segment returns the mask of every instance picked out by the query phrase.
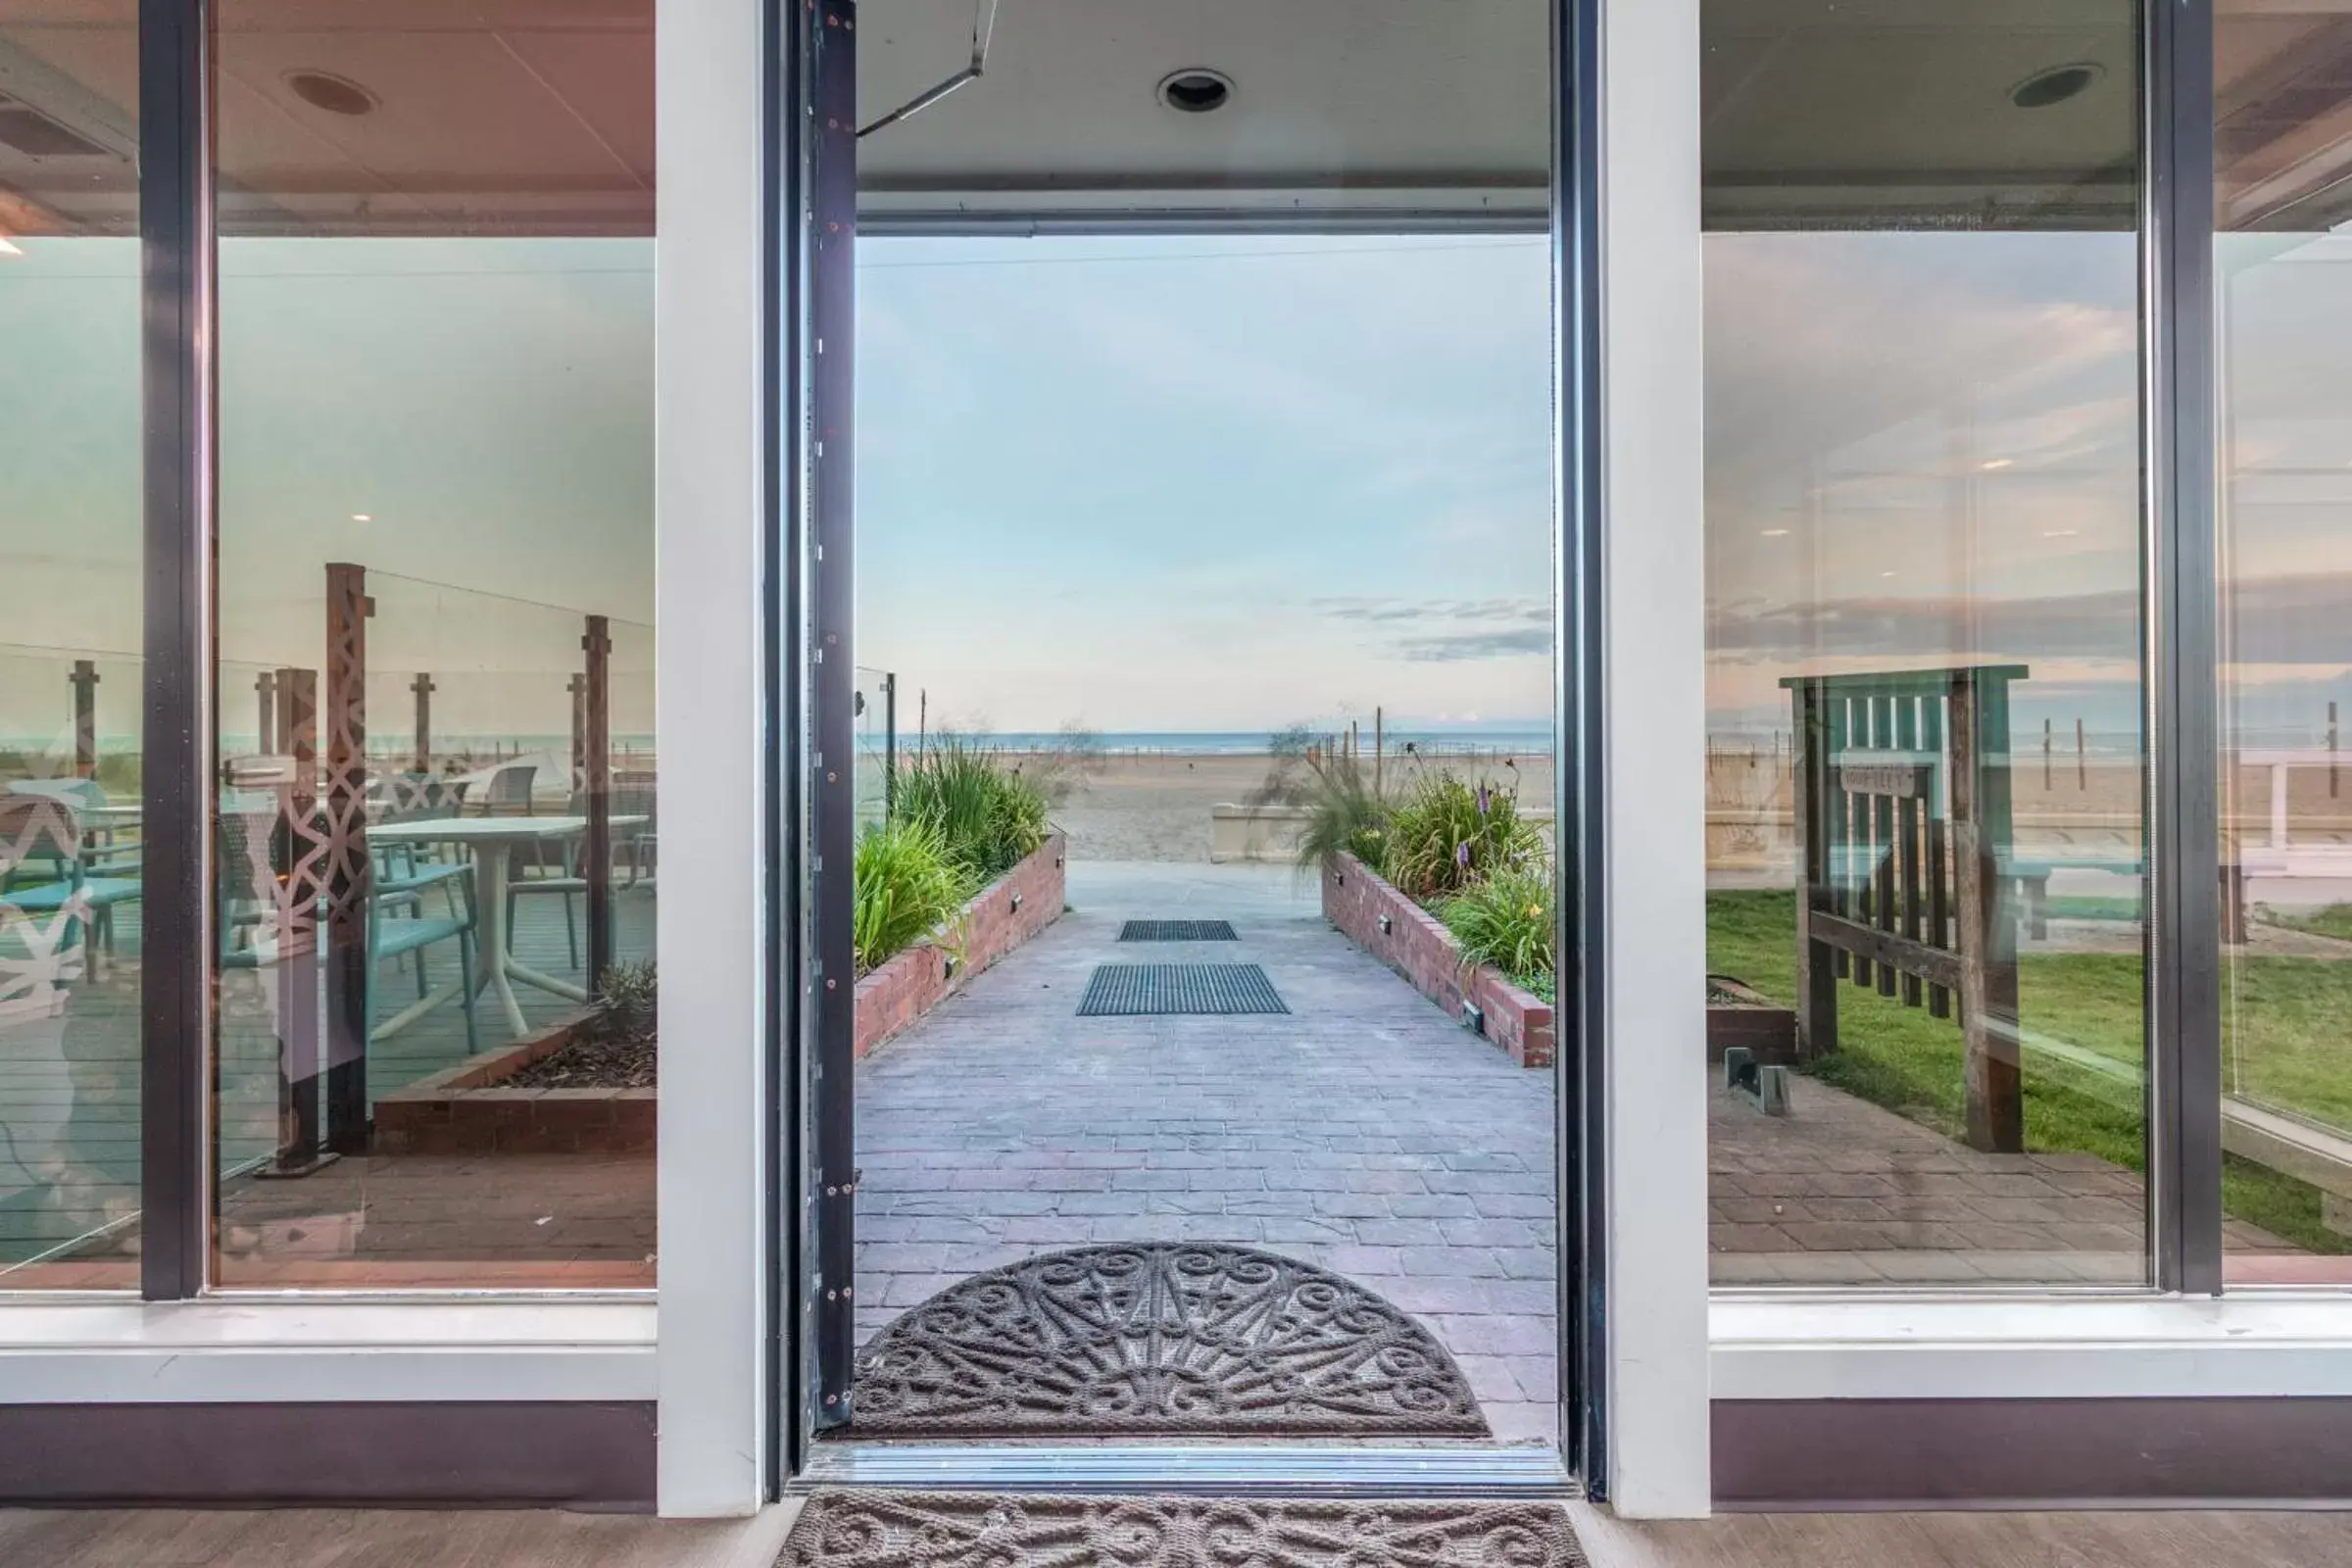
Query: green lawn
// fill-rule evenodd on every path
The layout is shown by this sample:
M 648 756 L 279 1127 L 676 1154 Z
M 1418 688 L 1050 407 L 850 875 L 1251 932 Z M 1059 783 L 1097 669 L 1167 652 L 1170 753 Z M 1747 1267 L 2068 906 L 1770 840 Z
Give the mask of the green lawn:
M 2130 1073 L 2121 1077 L 2030 1049 L 2027 1056 L 2026 1134 L 2030 1150 L 2089 1152 L 2135 1171 L 2144 1168 L 2144 1116 L 2137 1071 L 2143 1059 L 2142 961 L 2137 955 L 2027 955 L 2020 959 L 2020 1021 L 2026 1031 L 2121 1063 Z M 2239 1094 L 2334 1125 L 2352 1127 L 2352 1062 L 2344 1049 L 2352 1018 L 2352 962 L 2263 956 L 2231 964 L 2229 1083 Z M 1821 1080 L 1956 1138 L 1963 1130 L 1961 1037 L 1956 1023 L 1848 984 L 1839 991 L 1840 1051 L 1806 1069 Z M 1794 998 L 1794 906 L 1792 893 L 1735 891 L 1709 894 L 1709 966 L 1784 1003 Z M 2352 1241 L 2322 1226 L 2318 1190 L 2257 1164 L 2228 1155 L 2224 1173 L 2227 1211 L 2320 1253 L 2352 1252 Z
M 2339 940 L 2352 941 L 2352 905 L 2337 904 L 2307 913 L 2271 916 L 2279 924 Z

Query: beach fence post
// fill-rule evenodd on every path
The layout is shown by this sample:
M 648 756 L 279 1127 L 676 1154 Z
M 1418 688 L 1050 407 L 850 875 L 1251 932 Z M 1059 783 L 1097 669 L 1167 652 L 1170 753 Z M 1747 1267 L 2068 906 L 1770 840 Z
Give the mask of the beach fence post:
M 885 672 L 883 678 L 885 742 L 884 798 L 886 821 L 895 820 L 896 773 L 896 672 Z
M 1383 780 L 1385 758 L 1385 708 L 1376 705 L 1375 715 L 1375 751 L 1374 763 L 1375 785 L 1374 795 L 1376 800 L 1385 799 Z
M 2338 720 L 2338 706 L 2336 701 L 2330 700 L 2328 705 L 2328 747 L 2329 759 L 2328 771 L 2328 792 L 2331 800 L 2339 797 Z
M 411 688 L 415 697 L 415 718 L 414 770 L 419 773 L 429 772 L 431 765 L 431 738 L 430 696 L 437 688 L 429 673 L 420 670 L 413 680 Z
M 73 692 L 75 777 L 87 780 L 93 777 L 96 769 L 95 692 L 99 679 L 94 661 L 76 660 L 69 679 Z
M 2084 720 L 2079 715 L 2076 721 L 2076 734 L 2078 758 L 2078 792 L 2086 790 L 2086 760 Z

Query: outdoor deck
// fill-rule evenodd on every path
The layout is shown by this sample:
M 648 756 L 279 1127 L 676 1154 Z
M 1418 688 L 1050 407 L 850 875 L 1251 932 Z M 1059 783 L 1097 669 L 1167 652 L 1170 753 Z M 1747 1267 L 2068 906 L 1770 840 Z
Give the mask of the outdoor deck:
M 1064 918 L 858 1066 L 858 1321 L 860 1340 L 955 1280 L 1036 1252 L 1098 1243 L 1178 1240 L 1256 1245 L 1340 1272 L 1419 1317 L 1461 1362 L 1499 1442 L 1554 1441 L 1553 1075 L 1515 1067 L 1323 921 L 1314 884 L 1282 867 L 1071 862 Z M 1293 1011 L 1283 1016 L 1079 1018 L 1073 1014 L 1093 966 L 1108 962 L 1258 962 Z M 1192 945 L 1118 943 L 1127 917 L 1229 918 L 1241 941 Z
M 650 1283 L 654 1207 L 652 1161 L 518 1155 L 346 1159 L 296 1182 L 261 1182 L 246 1174 L 275 1148 L 277 1062 L 268 971 L 228 970 L 220 986 L 221 1242 L 229 1283 L 281 1283 L 330 1257 L 369 1259 L 368 1283 Z M 117 952 L 97 981 L 75 984 L 63 1018 L 0 1028 L 0 1124 L 11 1136 L 0 1155 L 0 1271 L 50 1252 L 51 1260 L 0 1277 L 0 1286 L 77 1287 L 127 1283 L 122 1259 L 135 1253 L 139 1167 L 138 906 L 118 909 Z M 381 1095 L 455 1064 L 467 1056 L 463 1014 L 453 1000 L 368 1051 L 370 1092 Z M 581 972 L 567 957 L 562 900 L 532 896 L 518 901 L 513 951 L 531 967 L 577 982 Z M 651 881 L 615 893 L 615 954 L 626 959 L 651 956 L 656 896 Z M 416 996 L 415 970 L 390 960 L 377 970 L 375 1014 L 380 1022 Z M 578 1004 L 518 984 L 515 994 L 534 1028 L 578 1010 Z M 509 1043 L 496 1007 L 485 1000 L 476 1010 L 482 1050 Z M 428 979 L 436 983 L 454 973 L 458 948 L 451 942 L 427 951 Z

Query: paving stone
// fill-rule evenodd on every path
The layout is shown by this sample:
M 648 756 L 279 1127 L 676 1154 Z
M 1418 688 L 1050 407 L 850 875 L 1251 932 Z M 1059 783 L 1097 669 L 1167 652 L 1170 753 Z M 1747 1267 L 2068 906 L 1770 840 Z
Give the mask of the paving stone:
M 859 1157 L 873 1151 L 859 1216 L 874 1223 L 860 1250 L 859 1335 L 871 1334 L 934 1276 L 973 1271 L 977 1258 L 1117 1241 L 1220 1241 L 1271 1247 L 1367 1284 L 1422 1319 L 1455 1354 L 1489 1357 L 1482 1375 L 1512 1441 L 1548 1440 L 1554 1342 L 1553 1075 L 1516 1067 L 1327 925 L 1287 874 L 1237 880 L 1276 913 L 1244 921 L 1242 960 L 1259 962 L 1296 1010 L 1287 1016 L 1077 1020 L 1069 1005 L 1094 963 L 1116 960 L 1116 927 L 1125 916 L 1167 917 L 1147 888 L 1133 908 L 1099 889 L 1071 899 L 1078 909 L 973 980 L 953 1000 L 858 1065 Z

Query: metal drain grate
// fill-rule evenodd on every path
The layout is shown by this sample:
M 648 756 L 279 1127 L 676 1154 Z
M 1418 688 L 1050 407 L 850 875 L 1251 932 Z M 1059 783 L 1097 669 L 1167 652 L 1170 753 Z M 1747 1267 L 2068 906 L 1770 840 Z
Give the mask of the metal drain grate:
M 1289 1009 L 1258 965 L 1224 963 L 1220 964 L 1104 964 L 1097 967 L 1076 1012 L 1080 1016 L 1123 1016 L 1176 1014 L 1288 1013 Z
M 1223 920 L 1178 920 L 1132 919 L 1125 921 L 1119 939 L 1122 943 L 1237 941 L 1237 936 L 1230 922 Z

